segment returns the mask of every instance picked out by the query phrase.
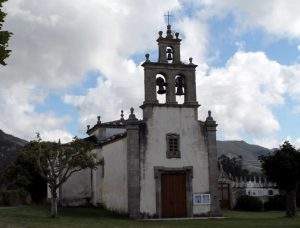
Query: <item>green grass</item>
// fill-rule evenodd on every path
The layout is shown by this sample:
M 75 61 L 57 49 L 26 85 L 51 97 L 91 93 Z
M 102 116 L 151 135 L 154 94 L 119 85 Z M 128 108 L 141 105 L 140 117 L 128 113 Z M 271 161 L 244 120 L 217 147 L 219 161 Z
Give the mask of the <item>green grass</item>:
M 170 221 L 137 221 L 131 220 L 125 217 L 115 216 L 109 212 L 99 208 L 66 208 L 61 211 L 59 217 L 55 219 L 49 217 L 48 209 L 44 207 L 32 207 L 6 208 L 0 208 L 0 227 L 6 228 L 42 228 L 65 227 L 77 228 L 80 227 L 87 227 L 91 228 L 96 227 L 103 227 L 107 228 L 111 227 L 118 228 L 116 227 L 127 228 L 127 227 L 134 228 L 148 227 L 167 228 L 181 227 L 188 228 L 211 228 L 209 227 L 218 228 L 220 227 L 225 228 L 272 228 L 300 227 L 300 217 L 289 219 L 284 217 L 284 212 L 238 212 L 228 211 L 223 214 L 228 218 L 217 220 L 218 219 L 200 220 Z

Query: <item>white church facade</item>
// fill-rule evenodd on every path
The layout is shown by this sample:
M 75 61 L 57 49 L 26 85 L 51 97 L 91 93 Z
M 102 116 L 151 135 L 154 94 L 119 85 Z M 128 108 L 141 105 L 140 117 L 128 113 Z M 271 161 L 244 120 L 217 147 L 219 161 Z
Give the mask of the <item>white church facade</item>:
M 197 66 L 189 58 L 189 63 L 183 63 L 180 58 L 180 46 L 181 40 L 178 33 L 173 33 L 169 24 L 165 37 L 160 30 L 158 40 L 159 56 L 157 62 L 152 62 L 147 53 L 145 61 L 142 65 L 144 69 L 144 81 L 145 97 L 142 105 L 143 119 L 137 119 L 131 107 L 129 118 L 124 118 L 123 111 L 120 119 L 109 122 L 102 123 L 99 117 L 96 125 L 87 129 L 88 139 L 95 142 L 97 146 L 95 150 L 102 164 L 95 170 L 85 170 L 75 174 L 60 188 L 60 200 L 65 205 L 82 205 L 88 201 L 95 205 L 101 205 L 110 210 L 126 214 L 133 218 L 150 217 L 171 217 L 216 216 L 221 215 L 219 203 L 216 137 L 216 123 L 213 119 L 210 112 L 205 121 L 198 120 L 198 103 L 196 97 L 195 71 Z M 157 98 L 161 95 L 165 96 L 165 102 L 160 104 Z M 177 101 L 179 96 L 184 99 L 182 103 Z

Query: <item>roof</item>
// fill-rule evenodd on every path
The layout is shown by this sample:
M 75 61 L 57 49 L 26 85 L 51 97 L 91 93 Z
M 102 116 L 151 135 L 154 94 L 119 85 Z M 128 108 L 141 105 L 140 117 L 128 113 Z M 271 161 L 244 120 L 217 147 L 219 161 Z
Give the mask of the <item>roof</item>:
M 95 125 L 86 132 L 87 134 L 91 134 L 91 133 L 99 128 L 124 128 L 125 130 L 128 120 L 120 119 L 118 120 L 112 121 L 100 123 L 95 124 Z M 144 122 L 143 120 L 139 120 L 137 119 L 136 123 L 139 124 L 143 124 Z
M 85 138 L 82 140 L 85 140 L 93 143 L 97 146 L 101 146 L 100 147 L 114 142 L 124 138 L 127 136 L 127 132 L 123 132 L 123 133 L 116 134 L 100 140 L 98 140 L 96 136 L 93 135 Z
M 104 139 L 99 141 L 98 145 L 101 146 L 112 143 L 121 139 L 125 138 L 127 136 L 127 132 L 122 133 L 116 134 Z
M 87 130 L 87 132 L 88 134 L 101 127 L 119 128 L 125 128 L 126 124 L 125 120 L 118 119 L 120 120 L 111 121 L 102 123 L 98 123 L 96 124 L 91 128 Z

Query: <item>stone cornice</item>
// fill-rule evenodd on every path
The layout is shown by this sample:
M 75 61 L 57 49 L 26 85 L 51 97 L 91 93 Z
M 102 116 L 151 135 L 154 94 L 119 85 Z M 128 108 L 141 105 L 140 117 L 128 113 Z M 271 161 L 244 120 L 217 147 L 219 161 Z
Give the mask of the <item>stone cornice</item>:
M 185 108 L 197 108 L 201 106 L 197 103 L 195 103 L 189 104 L 190 103 L 178 104 L 175 103 L 173 104 L 164 103 L 166 104 L 154 103 L 145 103 L 139 107 L 142 109 L 144 109 L 146 107 L 168 107 Z
M 182 63 L 170 63 L 156 62 L 146 61 L 140 66 L 142 66 L 149 69 L 170 69 L 175 70 L 173 69 L 183 70 L 190 69 L 194 69 L 199 65 L 191 64 L 187 64 L 180 62 Z

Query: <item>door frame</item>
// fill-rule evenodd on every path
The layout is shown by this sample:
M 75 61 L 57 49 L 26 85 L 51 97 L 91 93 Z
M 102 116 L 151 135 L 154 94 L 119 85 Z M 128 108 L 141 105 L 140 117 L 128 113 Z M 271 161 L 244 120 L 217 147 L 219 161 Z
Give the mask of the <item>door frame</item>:
M 188 166 L 176 168 L 165 167 L 159 166 L 155 166 L 154 169 L 155 186 L 156 194 L 156 213 L 159 218 L 163 217 L 162 216 L 162 209 L 161 188 L 161 178 L 162 174 L 186 174 L 186 205 L 187 217 L 193 217 L 193 209 L 192 192 L 193 194 L 192 186 L 193 172 L 193 168 L 192 166 Z

